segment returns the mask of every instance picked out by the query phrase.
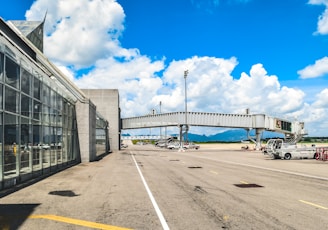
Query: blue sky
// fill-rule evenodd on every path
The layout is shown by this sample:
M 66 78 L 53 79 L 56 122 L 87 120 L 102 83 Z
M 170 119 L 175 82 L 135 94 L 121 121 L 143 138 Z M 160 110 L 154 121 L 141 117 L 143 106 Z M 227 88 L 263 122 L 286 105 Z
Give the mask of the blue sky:
M 118 0 L 123 7 L 126 14 L 126 30 L 121 40 L 123 47 L 138 47 L 141 52 L 153 57 L 167 57 L 169 63 L 173 59 L 185 59 L 194 55 L 203 56 L 212 56 L 228 58 L 235 55 L 238 59 L 239 63 L 234 72 L 237 78 L 242 71 L 249 69 L 254 63 L 263 63 L 268 72 L 274 73 L 282 79 L 294 80 L 299 78 L 296 72 L 326 54 L 326 50 L 322 48 L 327 45 L 328 37 L 314 36 L 319 15 L 324 10 L 324 6 L 315 6 L 307 4 L 307 1 L 296 0 L 274 1 L 267 0 L 231 1 L 221 1 L 216 7 L 208 1 L 193 1 L 197 2 L 206 2 L 198 7 L 189 0 L 147 1 L 140 1 Z
M 311 136 L 328 136 L 328 59 L 327 55 L 328 39 L 328 0 L 322 0 L 173 0 L 158 1 L 152 0 L 108 0 L 104 1 L 74 0 L 11 0 L 0 8 L 0 17 L 6 20 L 26 19 L 31 20 L 42 20 L 47 10 L 45 45 L 45 54 L 81 88 L 118 88 L 120 92 L 120 103 L 123 117 L 145 115 L 154 108 L 158 110 L 161 101 L 163 112 L 183 111 L 184 105 L 184 85 L 183 72 L 188 68 L 188 108 L 193 111 L 200 111 L 226 113 L 243 113 L 247 107 L 254 113 L 264 113 L 275 116 L 304 121 Z M 217 132 L 193 128 L 195 133 Z

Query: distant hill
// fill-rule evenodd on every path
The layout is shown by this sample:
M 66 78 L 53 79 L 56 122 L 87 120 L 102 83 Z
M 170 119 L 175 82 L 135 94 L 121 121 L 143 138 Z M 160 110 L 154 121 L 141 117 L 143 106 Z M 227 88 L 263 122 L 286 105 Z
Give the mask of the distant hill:
M 232 130 L 228 130 L 224 132 L 215 134 L 210 136 L 188 133 L 188 140 L 198 142 L 239 142 L 243 140 L 248 140 L 247 134 L 246 130 L 242 129 L 236 129 Z M 281 138 L 285 136 L 283 134 L 266 131 L 265 130 L 262 134 L 261 139 L 272 138 L 277 137 Z M 253 139 L 255 139 L 255 130 L 251 130 L 250 134 Z
M 200 142 L 239 142 L 243 140 L 245 141 L 248 140 L 247 134 L 246 130 L 242 129 L 233 129 L 212 135 L 207 136 L 203 134 L 203 135 L 194 134 L 192 133 L 188 133 L 188 139 L 189 141 Z M 282 138 L 285 136 L 283 134 L 266 131 L 263 131 L 262 134 L 261 139 L 273 138 L 277 137 Z M 251 130 L 250 134 L 253 139 L 255 139 L 255 130 Z M 122 136 L 130 136 L 130 134 L 122 134 Z M 177 137 L 180 135 L 178 134 L 173 134 L 171 135 Z

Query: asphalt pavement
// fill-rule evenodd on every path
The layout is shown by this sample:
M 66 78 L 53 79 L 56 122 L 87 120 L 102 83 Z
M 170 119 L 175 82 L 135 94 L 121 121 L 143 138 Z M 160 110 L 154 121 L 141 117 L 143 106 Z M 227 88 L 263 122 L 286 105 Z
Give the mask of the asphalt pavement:
M 202 149 L 182 152 L 147 146 L 130 146 L 126 149 L 113 153 L 96 162 L 79 164 L 0 198 L 0 229 L 117 229 L 261 229 L 326 229 L 328 225 L 326 217 L 328 209 L 328 175 L 327 162 L 312 160 L 272 160 L 258 151 Z

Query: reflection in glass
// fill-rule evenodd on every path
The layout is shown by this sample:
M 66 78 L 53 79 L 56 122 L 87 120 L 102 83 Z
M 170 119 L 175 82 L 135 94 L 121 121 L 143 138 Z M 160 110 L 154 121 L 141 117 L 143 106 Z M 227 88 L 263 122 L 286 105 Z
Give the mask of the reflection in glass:
M 0 52 L 0 110 L 4 109 L 5 113 L 0 113 L 0 190 L 5 183 L 3 180 L 11 178 L 8 183 L 16 183 L 17 178 L 22 181 L 31 178 L 25 174 L 41 175 L 53 170 L 53 166 L 59 167 L 77 159 L 78 146 L 75 108 L 75 104 L 67 101 L 62 95 L 60 88 L 50 87 L 42 80 L 42 76 L 38 74 L 39 69 L 34 69 L 35 66 L 30 66 L 32 70 L 28 71 L 20 66 L 12 59 Z M 25 67 L 29 65 L 26 61 Z
M 58 127 L 56 131 L 57 133 L 56 139 L 57 138 L 55 145 L 57 153 L 58 164 L 59 164 L 63 162 L 63 154 L 62 150 L 63 144 L 63 129 L 60 127 L 59 129 Z
M 36 99 L 41 100 L 41 81 L 36 77 L 34 77 L 33 80 L 33 97 Z
M 21 118 L 21 129 L 20 148 L 20 167 L 21 173 L 27 173 L 32 171 L 32 126 L 30 123 L 29 119 Z
M 4 54 L 2 53 L 0 53 L 0 80 L 3 81 L 4 67 Z
M 32 74 L 27 71 L 28 70 L 22 69 L 21 80 L 21 88 L 22 92 L 26 93 L 26 94 L 30 95 L 31 86 Z
M 2 111 L 3 107 L 3 84 L 0 83 L 0 108 Z
M 23 116 L 30 117 L 31 105 L 32 99 L 29 97 L 22 94 L 21 97 L 21 113 Z
M 0 156 L 5 156 L 3 154 L 3 141 L 2 143 L 3 137 L 3 122 L 2 124 L 3 118 L 2 120 L 3 116 L 3 113 L 0 113 Z M 4 158 L 2 157 L 0 159 L 1 166 L 0 164 L 0 181 L 3 179 L 3 174 L 1 172 L 5 171 L 4 170 L 3 165 Z
M 44 85 L 43 84 L 42 90 L 43 94 L 42 92 L 42 100 L 44 104 L 49 105 L 50 105 L 50 88 L 48 86 Z
M 18 156 L 20 155 L 19 150 L 19 127 L 18 116 L 7 114 L 5 114 L 4 121 L 4 154 L 4 178 L 9 178 L 13 176 L 16 176 L 18 167 L 16 161 L 18 161 Z
M 19 96 L 18 92 L 8 87 L 5 87 L 5 110 L 15 113 L 18 113 L 19 97 Z
M 40 120 L 41 115 L 42 107 L 41 103 L 38 101 L 34 100 L 33 103 L 33 119 L 38 120 Z
M 33 146 L 32 145 L 33 155 L 33 171 L 36 171 L 42 169 L 42 163 L 41 158 L 42 160 L 40 144 L 41 136 L 41 128 L 42 126 L 38 124 L 33 124 L 33 142 L 32 140 Z
M 50 123 L 50 107 L 46 106 L 45 104 L 42 109 L 42 118 L 43 124 L 49 125 Z
M 10 58 L 6 57 L 5 62 L 5 68 L 6 78 L 5 82 L 9 85 L 14 87 L 18 89 L 19 85 L 19 81 L 20 69 L 19 65 L 12 60 Z
M 40 146 L 41 147 L 42 155 L 43 155 L 42 160 L 43 164 L 43 168 L 50 167 L 51 156 L 50 155 L 50 137 L 51 139 L 50 131 L 50 127 L 48 126 L 42 126 L 42 136 L 43 140 Z

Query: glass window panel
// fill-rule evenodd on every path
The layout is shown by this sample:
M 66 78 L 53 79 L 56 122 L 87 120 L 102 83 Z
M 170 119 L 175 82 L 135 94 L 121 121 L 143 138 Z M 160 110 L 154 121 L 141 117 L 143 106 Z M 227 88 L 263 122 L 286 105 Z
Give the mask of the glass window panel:
M 16 88 L 20 87 L 19 86 L 19 81 L 20 69 L 19 65 L 12 60 L 10 58 L 6 57 L 5 62 L 5 66 L 6 80 L 5 82 L 10 85 Z
M 68 130 L 67 135 L 67 160 L 69 161 L 73 159 L 73 153 L 72 149 L 73 145 L 72 139 L 73 141 L 72 135 L 72 131 L 70 130 Z
M 3 84 L 0 84 L 0 108 L 2 111 L 3 107 Z
M 50 105 L 50 88 L 48 86 L 44 85 L 43 84 L 42 95 L 42 100 L 44 104 L 49 105 Z
M 57 158 L 58 164 L 62 163 L 63 162 L 62 145 L 63 145 L 62 142 L 63 138 L 62 133 L 63 135 L 63 129 L 61 128 L 57 128 L 57 140 L 56 144 Z
M 42 118 L 43 124 L 49 124 L 50 122 L 50 107 L 44 105 L 42 109 Z
M 42 126 L 43 141 L 41 145 L 42 154 L 43 158 L 42 156 L 43 167 L 48 167 L 50 166 L 51 158 L 50 149 L 51 135 L 50 131 L 51 131 L 49 126 Z
M 50 108 L 50 123 L 54 126 L 56 126 L 56 117 L 58 112 L 56 112 L 58 111 L 52 108 Z
M 51 90 L 50 89 L 51 98 L 50 102 L 50 106 L 53 108 L 56 108 L 56 98 L 57 100 L 56 95 L 57 93 L 55 91 Z
M 62 147 L 61 145 L 62 151 L 62 160 L 63 162 L 67 162 L 68 158 L 67 151 L 68 153 L 68 142 L 67 144 L 68 139 L 67 130 L 65 129 L 63 129 L 62 138 Z
M 17 161 L 16 156 L 17 158 L 20 154 L 18 150 L 19 146 L 19 127 L 18 116 L 7 114 L 5 114 L 4 122 L 4 178 L 9 178 L 13 176 L 16 176 L 17 172 L 16 161 Z
M 31 112 L 31 108 L 32 100 L 31 98 L 22 94 L 21 97 L 21 113 L 23 116 L 30 117 Z
M 57 153 L 57 136 L 56 131 L 58 130 L 54 127 L 50 127 L 50 151 L 51 165 L 56 165 L 57 163 L 58 158 Z
M 0 181 L 4 180 L 3 179 L 3 168 L 4 162 L 3 147 L 2 149 L 3 145 L 3 126 L 2 121 L 3 113 L 0 113 L 0 157 L 1 155 L 0 162 Z
M 59 112 L 56 117 L 56 126 L 58 127 L 62 127 L 63 123 L 63 117 L 60 111 Z
M 5 87 L 5 110 L 16 113 L 18 113 L 19 105 L 19 96 L 18 92 L 8 87 Z
M 59 94 L 57 94 L 57 108 L 60 112 L 63 108 L 63 99 L 61 95 Z
M 33 144 L 32 148 L 33 152 L 33 170 L 36 171 L 42 169 L 42 163 L 41 158 L 42 160 L 41 151 L 41 125 L 35 124 L 33 124 Z
M 65 115 L 68 115 L 68 111 L 69 103 L 66 101 L 64 101 L 64 106 L 63 111 Z
M 22 68 L 21 83 L 21 88 L 22 92 L 26 93 L 26 94 L 30 95 L 31 85 L 31 81 L 33 77 L 27 70 L 23 69 Z
M 20 148 L 20 163 L 21 167 L 20 168 L 21 173 L 28 173 L 32 171 L 32 125 L 30 124 L 30 120 L 25 118 L 21 118 L 21 129 Z
M 33 94 L 34 98 L 37 98 L 35 99 L 41 100 L 41 81 L 36 77 L 34 77 L 33 80 Z
M 33 103 L 33 119 L 40 120 L 41 117 L 42 105 L 39 101 L 34 100 Z
M 0 80 L 3 81 L 4 67 L 4 54 L 0 52 Z

